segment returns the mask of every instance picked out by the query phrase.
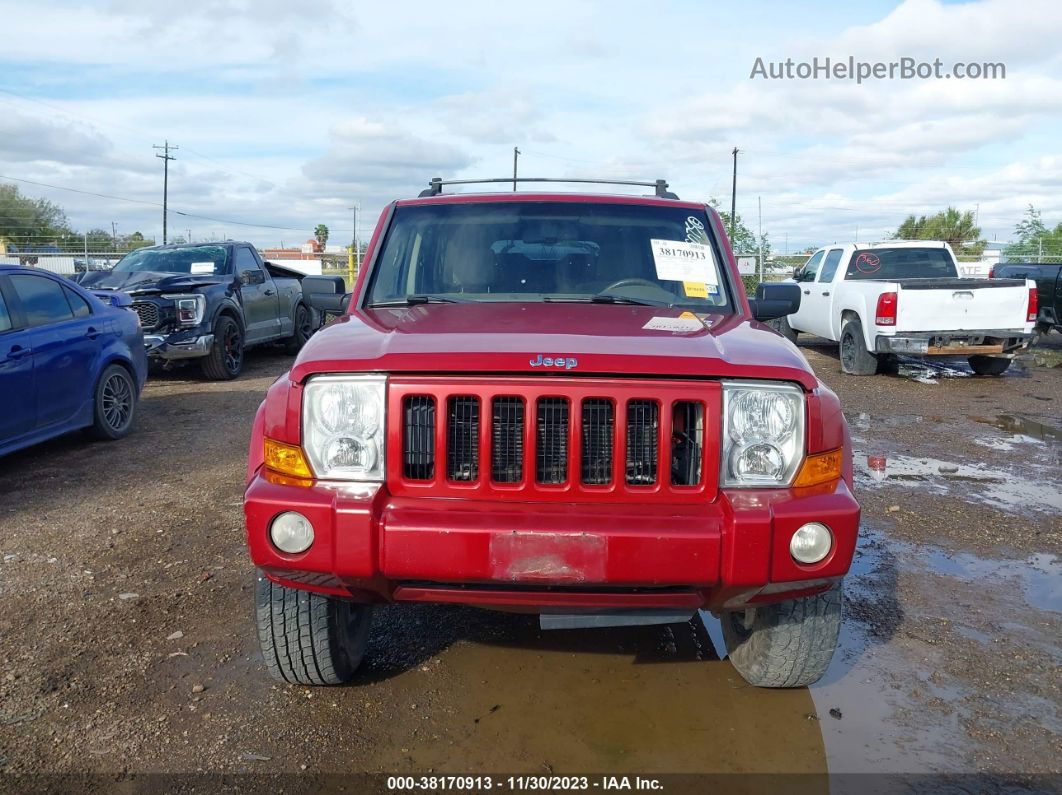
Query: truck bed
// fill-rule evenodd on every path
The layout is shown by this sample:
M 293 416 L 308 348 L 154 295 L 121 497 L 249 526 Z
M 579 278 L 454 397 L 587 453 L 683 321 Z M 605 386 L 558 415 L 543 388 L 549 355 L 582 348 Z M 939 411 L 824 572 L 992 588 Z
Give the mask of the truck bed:
M 1023 287 L 1025 283 L 1025 279 L 986 279 L 954 277 L 940 278 L 875 279 L 860 279 L 859 282 L 889 283 L 898 285 L 904 290 L 962 290 Z

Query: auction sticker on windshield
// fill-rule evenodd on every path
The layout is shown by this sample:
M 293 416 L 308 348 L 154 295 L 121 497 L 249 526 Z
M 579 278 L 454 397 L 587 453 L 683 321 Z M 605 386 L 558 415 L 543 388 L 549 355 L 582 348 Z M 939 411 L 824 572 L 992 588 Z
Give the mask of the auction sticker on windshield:
M 651 245 L 657 277 L 662 280 L 705 285 L 705 289 L 708 294 L 718 294 L 718 271 L 711 247 L 705 244 L 682 241 L 651 239 Z
M 190 273 L 195 274 L 213 274 L 215 266 L 213 262 L 194 262 L 190 264 Z

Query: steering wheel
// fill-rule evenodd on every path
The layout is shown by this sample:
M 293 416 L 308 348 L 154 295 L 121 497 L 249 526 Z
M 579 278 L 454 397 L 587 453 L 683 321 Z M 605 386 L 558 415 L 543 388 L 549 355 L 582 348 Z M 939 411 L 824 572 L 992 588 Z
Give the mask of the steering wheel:
M 631 277 L 616 281 L 604 288 L 599 292 L 606 293 L 618 288 L 629 286 L 647 286 L 658 291 L 667 292 L 658 284 L 649 280 L 635 277 Z

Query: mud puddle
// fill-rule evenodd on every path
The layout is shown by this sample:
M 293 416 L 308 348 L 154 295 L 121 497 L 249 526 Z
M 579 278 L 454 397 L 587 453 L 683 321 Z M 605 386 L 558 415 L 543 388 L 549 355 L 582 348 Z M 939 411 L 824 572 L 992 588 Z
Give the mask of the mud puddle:
M 404 607 L 396 616 L 405 626 L 420 613 L 419 625 L 457 630 L 437 653 L 428 648 L 425 661 L 391 661 L 399 667 L 415 666 L 393 677 L 392 685 L 409 699 L 411 714 L 433 700 L 424 687 L 459 695 L 423 712 L 422 727 L 382 727 L 377 760 L 379 768 L 445 772 L 574 773 L 604 770 L 617 773 L 763 772 L 826 773 L 825 753 L 812 699 L 806 689 L 770 691 L 749 687 L 730 666 L 719 661 L 705 628 L 697 622 L 664 626 L 590 630 L 539 630 L 536 617 L 445 607 Z M 389 663 L 377 657 L 365 676 L 393 676 Z
M 1062 443 L 1062 429 L 1046 424 L 1030 418 L 1016 415 L 1000 415 L 989 417 L 970 415 L 967 419 L 980 424 L 990 426 L 1007 434 L 1012 442 L 1039 442 L 1055 444 Z
M 895 374 L 899 377 L 925 384 L 936 384 L 939 378 L 958 378 L 971 377 L 974 372 L 964 363 L 953 362 L 943 363 L 927 360 L 921 360 L 901 358 L 896 368 Z
M 1045 725 L 1057 723 L 1054 704 L 1032 693 L 1009 697 L 991 696 L 990 717 L 986 718 L 979 678 L 956 676 L 948 656 L 963 657 L 946 636 L 952 633 L 981 647 L 992 644 L 984 653 L 998 657 L 1038 636 L 1048 647 L 1040 650 L 1058 655 L 1053 643 L 1043 637 L 1038 611 L 1062 610 L 1061 563 L 1052 555 L 1037 555 L 1027 560 L 988 560 L 965 554 L 950 554 L 938 547 L 893 541 L 872 528 L 864 531 L 846 586 L 845 618 L 836 655 L 825 677 L 810 688 L 820 718 L 830 774 L 862 772 L 895 773 L 962 773 L 983 768 L 972 733 L 986 720 L 1002 724 L 1026 721 L 1034 708 Z M 942 617 L 943 605 L 956 602 L 956 589 L 969 589 L 972 582 L 1003 594 L 1019 583 L 1023 601 L 1035 610 L 1023 610 L 1021 603 L 998 605 L 981 622 L 970 620 L 960 604 L 954 616 Z M 908 597 L 906 583 L 917 575 L 923 583 L 927 572 L 943 578 L 924 587 L 939 604 Z
M 944 494 L 954 491 L 962 491 L 963 495 L 1001 510 L 1017 513 L 1032 510 L 1049 513 L 1062 513 L 1062 492 L 1057 483 L 1029 478 L 1004 469 L 946 461 L 930 457 L 899 454 L 873 455 L 856 449 L 854 463 L 857 484 L 864 487 L 902 486 L 922 489 L 934 494 Z

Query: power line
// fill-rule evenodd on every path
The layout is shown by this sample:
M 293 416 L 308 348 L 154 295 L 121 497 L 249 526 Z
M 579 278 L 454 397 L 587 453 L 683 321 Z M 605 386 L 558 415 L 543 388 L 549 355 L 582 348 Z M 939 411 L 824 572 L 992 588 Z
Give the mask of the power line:
M 147 200 L 142 200 L 100 193 L 8 176 L 0 173 L 0 179 L 4 179 L 51 189 L 60 190 L 101 198 L 127 202 L 160 208 L 164 205 L 160 203 Z M 172 210 L 173 213 L 181 216 L 220 223 L 257 228 L 304 233 L 307 227 L 298 228 L 267 224 L 259 224 L 215 217 L 178 210 Z M 339 229 L 335 232 L 343 233 L 352 232 L 353 230 Z
M 24 95 L 6 88 L 0 88 L 0 92 L 13 96 L 26 102 L 34 103 L 64 115 L 72 119 L 100 128 L 108 128 L 125 132 L 143 140 L 147 137 L 143 130 L 138 130 L 110 121 L 105 122 L 91 117 L 77 114 L 63 108 L 35 98 Z M 264 182 L 271 186 L 276 185 L 273 181 L 265 177 L 235 168 L 231 170 L 226 168 L 218 161 L 194 149 L 188 147 L 186 142 L 184 146 L 185 151 L 212 164 L 224 173 L 234 176 L 240 175 Z

